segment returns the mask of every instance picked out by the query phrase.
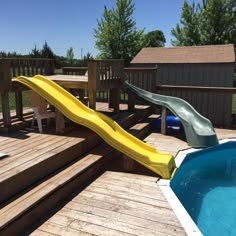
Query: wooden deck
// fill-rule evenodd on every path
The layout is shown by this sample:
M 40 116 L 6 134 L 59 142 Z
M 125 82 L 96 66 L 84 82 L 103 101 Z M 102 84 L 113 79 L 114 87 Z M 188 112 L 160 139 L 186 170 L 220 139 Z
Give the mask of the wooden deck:
M 21 233 L 36 235 L 186 235 L 182 227 L 156 183 L 159 177 L 136 163 L 133 171 L 129 174 L 127 169 L 123 169 L 123 159 L 121 154 L 102 142 L 100 138 L 93 132 L 79 125 L 67 127 L 64 135 L 55 135 L 55 128 L 46 129 L 46 133 L 40 134 L 37 129 L 29 128 L 15 132 L 10 135 L 0 134 L 0 151 L 10 156 L 0 159 L 0 235 L 15 235 Z M 127 112 L 127 106 L 121 106 L 120 109 L 123 113 L 123 117 L 117 114 L 113 117 L 136 136 L 143 139 L 158 149 L 171 152 L 175 155 L 180 149 L 188 148 L 183 135 L 178 133 L 172 133 L 165 136 L 153 130 L 151 125 L 150 110 L 146 107 L 139 106 L 133 114 Z M 235 130 L 216 129 L 219 138 L 235 137 Z M 99 110 L 105 112 L 113 114 L 111 109 L 107 110 L 107 104 L 99 104 Z
M 73 199 L 66 204 L 56 213 L 34 231 L 30 235 L 110 235 L 143 235 L 147 236 L 152 235 L 186 235 L 186 234 L 159 188 L 156 184 L 157 178 L 141 175 L 106 171 L 82 191 L 77 194 Z
M 166 134 L 168 135 L 163 135 L 159 132 L 154 132 L 147 136 L 144 141 L 150 144 L 160 151 L 167 151 L 171 153 L 175 156 L 178 152 L 178 151 L 190 148 L 187 142 L 186 141 L 185 136 L 183 132 L 175 131 L 170 131 Z M 215 131 L 219 140 L 221 139 L 228 138 L 236 138 L 236 130 L 234 129 L 227 129 L 215 128 Z

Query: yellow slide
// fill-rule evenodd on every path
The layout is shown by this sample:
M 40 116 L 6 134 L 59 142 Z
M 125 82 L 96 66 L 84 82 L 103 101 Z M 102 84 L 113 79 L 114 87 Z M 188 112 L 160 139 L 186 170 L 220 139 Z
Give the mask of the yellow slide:
M 54 106 L 68 118 L 77 123 L 87 127 L 95 132 L 106 142 L 113 147 L 156 173 L 166 179 L 170 179 L 172 174 L 176 167 L 174 159 L 172 155 L 168 153 L 157 152 L 155 148 L 143 142 L 130 134 L 118 125 L 115 121 L 101 113 L 93 110 L 87 107 L 71 94 L 54 82 L 40 75 L 37 75 L 32 78 L 28 78 L 23 76 L 18 77 L 17 81 L 27 86 L 36 92 Z

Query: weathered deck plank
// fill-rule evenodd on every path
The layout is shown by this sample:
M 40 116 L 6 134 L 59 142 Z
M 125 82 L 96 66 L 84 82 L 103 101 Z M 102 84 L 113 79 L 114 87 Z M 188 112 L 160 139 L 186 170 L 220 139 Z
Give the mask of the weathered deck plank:
M 50 229 L 59 227 L 62 230 L 79 230 L 83 232 L 98 235 L 187 235 L 163 195 L 161 191 L 156 184 L 157 177 L 152 177 L 133 174 L 107 171 L 93 182 L 77 195 L 60 210 L 31 234 L 37 236 L 38 230 L 50 233 L 54 232 L 57 235 L 56 231 L 51 231 Z
M 58 212 L 30 234 L 35 235 L 145 235 L 187 235 L 180 224 L 169 204 L 164 197 L 156 184 L 157 177 L 146 176 L 142 175 L 108 171 L 103 174 L 75 197 Z M 12 182 L 11 177 L 16 176 L 28 168 L 47 159 L 53 155 L 58 154 L 52 163 L 55 164 L 63 158 L 67 159 L 69 154 L 73 154 L 78 151 L 85 148 L 78 145 L 89 135 L 87 131 L 83 133 L 83 127 L 79 131 L 69 132 L 65 135 L 55 135 L 55 133 L 40 134 L 34 130 L 22 130 L 8 136 L 0 136 L 0 151 L 9 154 L 9 157 L 0 159 L 0 183 L 4 182 L 3 188 L 1 188 L 1 194 L 4 194 L 4 188 L 8 188 Z M 65 173 L 58 174 L 58 179 L 54 179 L 40 185 L 29 193 L 32 197 L 30 201 L 27 200 L 27 195 L 17 200 L 0 212 L 4 217 L 0 218 L 0 223 L 2 223 L 13 214 L 17 215 L 21 213 L 27 205 L 32 205 L 47 192 L 53 191 L 53 185 L 57 183 L 59 187 L 68 177 L 81 170 L 77 167 Z M 173 136 L 164 136 L 155 132 L 144 139 L 160 150 L 169 151 L 175 154 L 179 149 L 188 147 L 185 142 Z M 219 137 L 228 137 L 235 136 L 235 130 L 228 131 L 217 129 Z M 93 153 L 79 168 L 83 168 L 89 162 L 95 161 L 100 158 Z M 38 172 L 48 168 L 47 165 L 39 165 Z M 33 167 L 30 173 L 33 179 L 36 171 Z M 28 180 L 24 176 L 21 176 L 20 183 Z M 87 145 L 94 141 L 92 138 Z M 64 153 L 72 147 L 71 151 Z M 134 131 L 136 126 L 133 126 Z

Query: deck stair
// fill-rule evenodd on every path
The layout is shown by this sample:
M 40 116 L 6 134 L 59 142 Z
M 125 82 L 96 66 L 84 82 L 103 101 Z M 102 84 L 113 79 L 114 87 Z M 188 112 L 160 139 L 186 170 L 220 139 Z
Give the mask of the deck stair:
M 105 143 L 95 134 L 91 131 L 86 130 L 86 133 L 81 126 L 79 132 L 82 137 L 79 144 L 72 141 L 63 144 L 58 141 L 58 147 L 52 151 L 42 154 L 37 163 L 35 161 L 30 164 L 24 165 L 19 170 L 19 167 L 4 179 L 0 179 L 0 198 L 1 202 L 0 207 L 0 235 L 17 235 L 25 233 L 27 229 L 40 220 L 46 213 L 65 200 L 74 190 L 79 188 L 92 178 L 100 174 L 112 163 L 122 155 L 122 154 Z M 147 108 L 121 119 L 121 124 L 137 137 L 142 138 L 149 133 L 153 123 L 153 119 L 150 115 L 152 112 L 150 108 Z M 42 137 L 41 134 L 34 134 L 36 141 L 43 147 Z M 14 153 L 13 147 L 9 145 L 8 151 Z M 77 135 L 72 132 L 68 135 Z M 27 157 L 27 149 L 21 152 L 26 152 Z M 19 146 L 15 148 L 24 148 Z M 38 151 L 42 149 L 39 146 Z

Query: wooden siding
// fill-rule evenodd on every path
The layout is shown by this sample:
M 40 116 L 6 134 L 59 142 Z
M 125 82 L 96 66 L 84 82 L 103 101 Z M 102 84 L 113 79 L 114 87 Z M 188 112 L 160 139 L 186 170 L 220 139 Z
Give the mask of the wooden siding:
M 220 87 L 232 87 L 233 82 L 232 78 L 233 72 L 233 68 L 232 64 L 228 64 L 224 63 L 225 64 L 166 64 L 158 66 L 158 74 L 156 84 L 163 85 L 193 86 Z M 188 102 L 200 113 L 204 116 L 211 120 L 215 125 L 219 125 L 228 126 L 230 122 L 232 110 L 232 95 L 230 94 L 210 92 L 194 91 L 196 92 L 188 91 L 157 91 L 162 94 L 167 95 L 180 97 Z
M 162 85 L 191 86 L 212 87 L 233 87 L 233 81 L 234 63 L 222 63 L 208 64 L 204 63 L 194 64 L 189 63 L 183 64 L 179 63 L 177 64 L 133 64 L 132 67 L 137 66 L 141 67 L 145 66 L 150 68 L 151 67 L 157 66 L 157 74 L 155 82 L 157 86 Z M 191 104 L 198 112 L 212 121 L 214 125 L 222 126 L 226 127 L 230 125 L 232 109 L 232 94 L 223 92 L 221 93 L 197 91 L 188 91 L 179 89 L 173 90 L 166 90 L 161 90 L 155 91 L 160 94 L 179 97 L 185 100 Z

